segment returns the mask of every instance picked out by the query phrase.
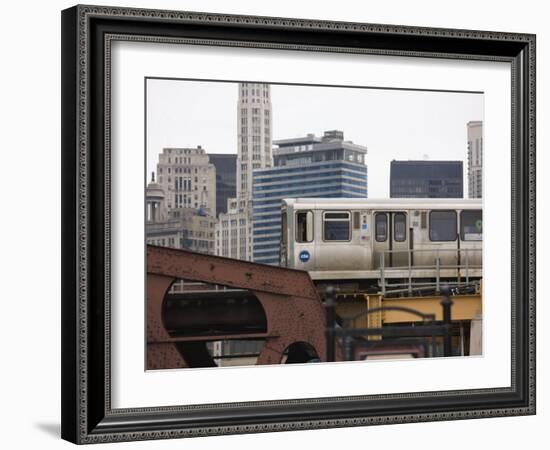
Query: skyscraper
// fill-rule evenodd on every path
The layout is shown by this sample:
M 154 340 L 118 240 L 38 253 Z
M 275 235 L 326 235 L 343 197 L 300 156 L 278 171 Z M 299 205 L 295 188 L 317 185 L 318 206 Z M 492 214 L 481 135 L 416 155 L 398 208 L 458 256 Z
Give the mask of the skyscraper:
M 238 114 L 237 185 L 237 198 L 251 200 L 252 196 L 252 170 L 272 167 L 271 142 L 271 133 L 272 115 L 270 93 L 270 88 L 269 84 L 245 83 L 240 83 L 237 110 Z
M 463 161 L 434 161 L 430 160 L 410 161 L 398 161 L 392 160 L 390 168 L 390 198 L 463 198 Z
M 164 148 L 159 157 L 159 161 L 157 165 L 157 183 L 164 192 L 167 210 L 183 208 L 201 209 L 215 217 L 216 207 L 216 170 L 214 165 L 209 162 L 209 158 L 202 146 L 195 148 Z
M 271 140 L 272 116 L 270 94 L 270 88 L 269 84 L 253 83 L 239 83 L 237 110 L 238 123 L 237 130 L 238 143 L 237 158 L 236 198 L 228 198 L 227 203 L 227 213 L 220 213 L 216 231 L 216 251 L 218 255 L 247 260 L 252 260 L 252 222 L 251 218 L 252 204 L 252 178 L 254 170 L 272 167 Z
M 483 151 L 483 139 L 482 132 L 483 130 L 482 121 L 471 121 L 467 123 L 468 155 L 468 194 L 469 198 L 482 198 L 482 173 Z
M 274 167 L 253 171 L 253 261 L 261 263 L 279 265 L 279 259 L 281 228 L 281 200 L 285 198 L 315 197 L 330 198 L 341 197 L 354 198 L 367 198 L 367 167 L 365 163 L 367 148 L 344 140 L 343 131 L 334 130 L 325 132 L 322 138 L 310 134 L 305 137 L 280 140 L 273 142 L 278 148 L 274 149 Z

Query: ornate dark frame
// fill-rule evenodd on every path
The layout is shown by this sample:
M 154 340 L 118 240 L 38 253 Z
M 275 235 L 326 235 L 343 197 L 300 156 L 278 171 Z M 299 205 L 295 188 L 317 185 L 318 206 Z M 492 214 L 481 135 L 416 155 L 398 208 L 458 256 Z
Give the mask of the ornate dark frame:
M 62 11 L 62 438 L 77 443 L 89 443 L 352 426 L 535 414 L 535 36 L 528 34 L 426 28 L 310 20 L 89 6 L 77 6 Z M 508 61 L 512 68 L 512 262 L 512 385 L 504 388 L 307 399 L 224 404 L 127 409 L 112 409 L 110 399 L 110 117 L 110 43 L 114 40 L 140 40 L 150 42 L 183 42 L 201 45 L 217 45 L 461 59 Z

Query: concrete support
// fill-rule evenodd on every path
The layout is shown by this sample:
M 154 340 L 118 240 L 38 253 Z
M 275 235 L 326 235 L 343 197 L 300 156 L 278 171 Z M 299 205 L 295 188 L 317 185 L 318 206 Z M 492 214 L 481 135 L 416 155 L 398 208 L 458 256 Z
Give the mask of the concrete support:
M 471 321 L 470 334 L 470 355 L 482 355 L 482 319 L 481 314 L 477 314 Z

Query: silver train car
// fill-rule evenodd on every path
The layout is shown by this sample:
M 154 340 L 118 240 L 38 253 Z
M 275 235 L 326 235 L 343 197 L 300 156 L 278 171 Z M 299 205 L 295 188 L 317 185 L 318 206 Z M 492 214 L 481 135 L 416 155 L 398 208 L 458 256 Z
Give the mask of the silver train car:
M 482 275 L 482 204 L 480 199 L 345 199 L 302 198 L 282 200 L 282 228 L 280 262 L 283 267 L 307 270 L 313 280 L 343 280 L 418 279 L 479 279 Z

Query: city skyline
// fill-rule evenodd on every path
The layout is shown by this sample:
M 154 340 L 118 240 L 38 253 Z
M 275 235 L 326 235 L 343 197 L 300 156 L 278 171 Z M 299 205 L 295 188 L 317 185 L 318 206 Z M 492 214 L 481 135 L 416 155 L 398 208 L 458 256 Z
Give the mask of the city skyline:
M 342 129 L 346 138 L 369 148 L 366 163 L 369 168 L 369 198 L 389 198 L 390 160 L 462 160 L 466 168 L 468 154 L 466 124 L 474 120 L 483 120 L 483 95 L 478 93 L 464 93 L 286 85 L 271 84 L 273 124 L 273 140 L 302 137 L 310 133 L 320 135 L 327 129 Z M 203 147 L 207 153 L 237 154 L 237 115 L 238 83 L 224 82 L 149 79 L 147 83 L 147 175 L 156 170 L 157 158 L 163 147 Z M 466 172 L 463 180 L 466 187 L 468 181 Z

